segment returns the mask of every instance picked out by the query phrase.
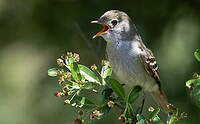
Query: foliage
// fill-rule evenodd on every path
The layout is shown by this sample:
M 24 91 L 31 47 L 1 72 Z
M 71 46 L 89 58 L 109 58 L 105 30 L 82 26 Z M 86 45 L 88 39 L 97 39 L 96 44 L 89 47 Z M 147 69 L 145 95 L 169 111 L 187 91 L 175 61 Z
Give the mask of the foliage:
M 118 118 L 120 122 L 133 124 L 132 123 L 146 124 L 148 123 L 163 124 L 165 122 L 161 120 L 158 115 L 160 111 L 159 107 L 155 109 L 151 107 L 149 109 L 149 115 L 145 117 L 141 112 L 134 111 L 132 105 L 137 99 L 142 88 L 138 86 L 133 87 L 127 96 L 126 95 L 122 84 L 121 84 L 116 80 L 110 77 L 112 73 L 112 69 L 108 61 L 102 59 L 102 67 L 100 72 L 96 65 L 92 65 L 90 69 L 84 65 L 78 64 L 79 60 L 79 55 L 75 53 L 67 52 L 67 54 L 63 55 L 56 60 L 59 66 L 58 68 L 53 68 L 48 70 L 48 75 L 54 77 L 59 76 L 58 82 L 61 87 L 61 91 L 55 93 L 55 96 L 65 98 L 64 104 L 68 104 L 79 109 L 78 116 L 75 121 L 76 124 L 80 124 L 91 121 L 94 119 L 100 119 L 105 116 L 109 113 L 111 109 L 118 108 L 120 115 Z M 169 111 L 168 117 L 167 124 L 172 124 L 177 123 L 179 119 L 186 117 L 187 115 L 186 113 L 182 113 L 179 115 L 178 109 L 172 105 L 168 105 Z M 90 91 L 92 94 L 102 98 L 100 103 L 96 103 L 90 99 L 83 93 L 85 91 Z
M 186 85 L 189 89 L 190 93 L 193 99 L 194 97 L 196 104 L 200 109 L 200 75 L 196 73 L 193 74 L 193 79 L 187 81 L 186 84 Z M 197 49 L 194 53 L 194 55 L 198 62 L 200 62 L 200 49 Z

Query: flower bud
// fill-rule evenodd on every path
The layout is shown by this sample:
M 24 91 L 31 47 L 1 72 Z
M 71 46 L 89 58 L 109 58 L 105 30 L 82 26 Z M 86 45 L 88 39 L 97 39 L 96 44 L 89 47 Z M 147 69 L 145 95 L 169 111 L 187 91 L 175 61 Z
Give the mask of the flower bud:
M 99 116 L 100 112 L 101 111 L 96 110 L 92 113 L 96 116 Z
M 65 92 L 64 94 L 65 96 L 69 96 L 68 92 Z
M 189 90 L 192 91 L 193 89 L 193 87 L 190 87 Z
M 106 60 L 102 60 L 101 65 L 104 66 L 106 65 Z
M 179 119 L 178 116 L 174 117 L 175 122 L 176 121 L 180 120 Z
M 61 56 L 62 59 L 65 59 L 66 57 L 65 53 L 64 55 L 63 53 Z
M 95 89 L 92 89 L 93 92 L 97 94 L 99 92 Z
M 181 115 L 182 118 L 187 118 L 188 114 L 186 112 L 182 112 Z
M 67 52 L 68 59 L 69 57 L 70 59 L 73 55 L 72 52 Z
M 94 114 L 91 114 L 90 116 L 90 120 L 94 119 L 95 115 L 94 117 Z
M 76 83 L 81 84 L 81 81 L 79 80 L 76 81 L 78 82 Z
M 61 92 L 56 92 L 54 95 L 54 96 L 59 97 L 59 98 L 64 96 L 65 95 Z
M 81 110 L 77 113 L 81 116 L 83 115 L 83 111 Z
M 74 53 L 74 58 L 76 62 L 79 62 L 80 59 L 79 54 Z
M 125 117 L 121 116 L 120 117 L 119 115 L 118 120 L 123 123 L 125 122 Z
M 97 66 L 95 64 L 91 66 L 91 69 L 94 70 L 92 71 L 97 70 Z
M 172 114 L 173 116 L 173 112 L 169 112 L 170 117 Z
M 108 107 L 113 107 L 114 106 L 114 102 L 112 101 L 110 101 L 107 103 Z
M 59 58 L 57 59 L 57 63 L 59 66 L 63 66 L 64 64 L 63 60 Z
M 64 101 L 64 106 L 66 104 L 70 104 L 70 99 L 69 101 L 68 99 Z
M 72 75 L 69 71 L 68 73 L 63 76 L 68 79 L 69 77 L 70 79 Z
M 154 108 L 153 107 L 149 107 L 148 111 L 151 112 L 155 111 L 154 110 Z
M 58 70 L 57 71 L 57 75 L 63 74 L 62 73 L 62 71 Z
M 62 89 L 65 91 L 69 90 L 68 89 L 68 87 L 66 86 Z
M 64 81 L 64 76 L 61 76 L 58 81 L 59 81 L 59 85 L 63 85 L 62 84 Z
M 81 120 L 77 118 L 76 117 L 75 124 L 82 124 L 82 120 Z
M 167 107 L 169 110 L 173 110 L 173 108 L 174 108 L 172 104 L 168 104 Z
M 200 74 L 199 76 L 196 72 L 193 74 L 193 78 L 200 78 Z

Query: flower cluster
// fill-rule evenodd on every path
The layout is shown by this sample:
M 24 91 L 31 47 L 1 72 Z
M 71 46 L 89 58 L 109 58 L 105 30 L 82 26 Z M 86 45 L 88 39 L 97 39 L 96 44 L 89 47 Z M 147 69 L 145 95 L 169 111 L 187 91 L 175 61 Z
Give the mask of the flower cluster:
M 92 91 L 92 93 L 98 94 L 102 92 L 102 88 L 108 87 L 104 84 L 103 86 L 102 80 L 104 80 L 103 76 L 104 77 L 106 78 L 111 75 L 111 71 L 108 72 L 104 69 L 111 70 L 111 67 L 108 67 L 108 61 L 104 60 L 104 65 L 101 71 L 102 72 L 99 72 L 96 65 L 92 65 L 90 69 L 83 65 L 77 63 L 80 61 L 80 57 L 78 53 L 67 52 L 67 53 L 62 55 L 61 57 L 56 60 L 58 65 L 58 68 L 53 68 L 48 70 L 48 75 L 51 76 L 58 76 L 58 83 L 61 87 L 61 90 L 53 94 L 57 97 L 61 98 L 61 97 L 65 99 L 63 104 L 69 104 L 74 107 L 81 109 L 87 108 L 89 107 L 90 109 L 94 109 L 96 110 L 92 112 L 91 111 L 89 116 L 90 120 L 95 118 L 100 119 L 104 113 L 100 112 L 103 107 L 104 109 L 107 105 L 109 110 L 114 104 L 114 102 L 110 101 L 106 104 L 106 103 L 99 106 L 86 98 L 88 97 L 82 96 L 82 92 L 86 90 L 88 90 Z M 83 114 L 89 112 L 84 112 L 81 110 L 78 113 L 79 117 L 75 119 L 75 123 L 78 124 L 82 124 L 86 115 L 87 114 Z
M 183 113 L 179 114 L 178 108 L 177 108 L 171 104 L 167 105 L 167 106 L 169 110 L 169 115 L 168 113 L 169 118 L 168 122 L 169 124 L 176 123 L 181 119 L 183 119 L 187 117 L 187 113 L 185 112 L 181 112 Z
M 151 107 L 149 109 L 150 115 L 146 118 L 142 115 L 134 111 L 132 105 L 136 100 L 139 96 L 139 94 L 142 89 L 140 86 L 136 86 L 131 89 L 129 95 L 125 97 L 125 92 L 122 84 L 121 84 L 115 79 L 111 78 L 112 70 L 110 63 L 106 60 L 102 60 L 101 66 L 102 66 L 100 71 L 95 64 L 89 68 L 83 65 L 79 64 L 80 58 L 79 54 L 70 52 L 68 52 L 57 59 L 58 68 L 53 68 L 48 70 L 48 75 L 54 77 L 58 77 L 58 83 L 60 87 L 61 87 L 59 91 L 54 94 L 57 98 L 64 98 L 64 104 L 70 105 L 79 109 L 78 116 L 75 120 L 75 124 L 83 124 L 86 120 L 91 121 L 96 119 L 100 119 L 105 116 L 109 113 L 111 109 L 117 108 L 121 110 L 120 115 L 118 118 L 120 122 L 125 123 L 136 123 L 141 124 L 139 123 L 145 124 L 148 122 L 158 122 L 163 123 L 159 116 L 160 109 Z M 171 104 L 167 106 L 170 111 L 168 115 L 169 117 L 168 124 L 176 123 L 181 119 L 187 117 L 187 113 L 184 112 L 178 115 L 178 109 Z M 100 97 L 101 102 L 97 104 L 90 100 L 89 99 L 91 96 L 84 94 L 85 92 L 92 93 L 93 97 Z M 196 86 L 194 83 L 187 84 L 192 88 Z M 194 77 L 199 78 L 199 75 L 195 74 Z

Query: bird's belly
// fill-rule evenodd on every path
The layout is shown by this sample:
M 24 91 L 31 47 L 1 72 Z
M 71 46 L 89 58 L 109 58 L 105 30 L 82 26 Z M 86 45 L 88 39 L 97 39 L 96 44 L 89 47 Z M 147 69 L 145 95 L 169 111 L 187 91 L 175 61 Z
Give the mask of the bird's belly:
M 110 60 L 112 68 L 114 73 L 117 77 L 117 79 L 121 82 L 119 83 L 124 83 L 128 89 L 129 89 L 137 85 L 142 86 L 144 90 L 148 91 L 153 90 L 154 87 L 157 86 L 155 80 L 151 77 L 148 74 L 144 69 L 143 65 L 140 62 L 139 58 L 134 58 L 136 59 L 132 59 L 132 61 L 127 60 L 129 59 L 123 60 L 125 59 L 119 60 L 121 59 L 115 60 Z
M 120 59 L 115 60 L 117 59 L 110 59 L 111 65 L 114 73 L 121 82 L 126 84 L 134 86 L 135 85 L 142 85 L 143 80 L 144 76 L 143 71 L 144 73 L 143 69 L 145 68 L 142 68 L 138 58 L 135 58 L 130 61 L 128 58 L 118 58 Z
M 139 55 L 142 53 L 136 48 L 138 47 L 133 47 L 133 46 L 138 44 L 127 44 L 127 42 L 122 42 L 117 44 L 115 42 L 114 46 L 113 44 L 108 44 L 107 48 L 108 56 L 112 68 L 114 73 L 117 77 L 118 80 L 122 83 L 124 83 L 130 87 L 132 87 L 136 85 L 139 85 L 145 89 L 143 90 L 147 90 L 149 91 L 154 87 L 156 83 L 154 79 L 145 71 L 144 66 L 145 65 L 142 65 Z

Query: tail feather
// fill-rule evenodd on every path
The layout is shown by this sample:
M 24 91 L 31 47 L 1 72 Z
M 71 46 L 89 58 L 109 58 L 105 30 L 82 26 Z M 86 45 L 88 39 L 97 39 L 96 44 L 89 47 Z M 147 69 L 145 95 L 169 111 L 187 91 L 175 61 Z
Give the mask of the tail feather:
M 160 89 L 161 90 L 151 92 L 152 95 L 157 104 L 159 105 L 164 112 L 168 114 L 169 112 L 168 108 L 167 107 L 168 103 L 169 105 L 168 99 L 164 92 Z

